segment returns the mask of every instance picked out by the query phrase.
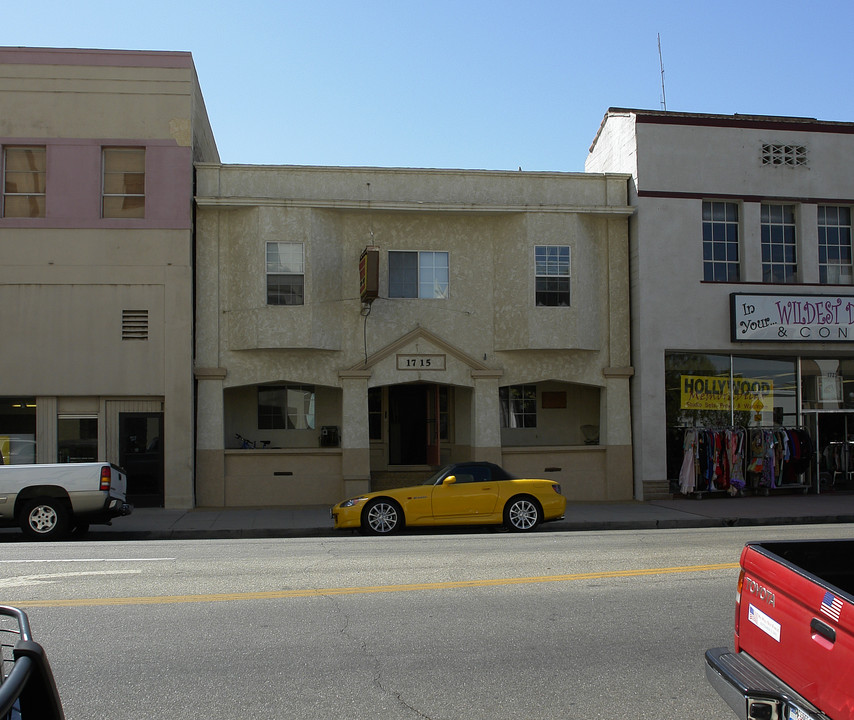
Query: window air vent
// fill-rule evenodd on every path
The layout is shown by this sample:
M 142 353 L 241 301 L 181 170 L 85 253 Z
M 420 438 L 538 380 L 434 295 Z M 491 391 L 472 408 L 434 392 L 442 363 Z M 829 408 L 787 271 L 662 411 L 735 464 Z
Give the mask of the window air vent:
M 807 148 L 799 145 L 791 145 L 762 143 L 761 157 L 762 165 L 795 167 L 807 165 Z
M 122 340 L 148 340 L 149 334 L 149 325 L 148 310 L 122 310 Z

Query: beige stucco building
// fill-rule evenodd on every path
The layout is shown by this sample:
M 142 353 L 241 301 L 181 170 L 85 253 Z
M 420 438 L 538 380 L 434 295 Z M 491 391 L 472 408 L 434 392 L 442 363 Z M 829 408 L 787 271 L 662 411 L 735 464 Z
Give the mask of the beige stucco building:
M 135 503 L 187 508 L 193 505 L 194 421 L 192 366 L 193 344 L 193 162 L 219 160 L 190 53 L 0 48 L 0 93 L 3 97 L 0 136 L 4 179 L 0 223 L 0 325 L 3 329 L 3 350 L 0 354 L 0 450 L 4 462 L 108 460 L 124 465 L 129 471 L 129 494 Z
M 196 340 L 197 424 L 196 499 L 199 506 L 305 505 L 334 502 L 351 493 L 413 482 L 445 462 L 471 459 L 496 461 L 518 475 L 556 478 L 572 500 L 623 500 L 632 498 L 629 326 L 627 175 L 613 175 L 401 169 L 244 166 L 197 162 Z

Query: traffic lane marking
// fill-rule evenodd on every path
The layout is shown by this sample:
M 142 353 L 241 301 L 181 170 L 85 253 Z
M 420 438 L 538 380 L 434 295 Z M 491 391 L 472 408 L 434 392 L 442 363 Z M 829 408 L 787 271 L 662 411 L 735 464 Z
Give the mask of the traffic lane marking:
M 47 573 L 31 575 L 15 576 L 8 578 L 0 578 L 0 590 L 5 590 L 10 588 L 23 587 L 35 584 L 49 584 L 61 580 L 77 577 L 126 575 L 133 574 L 140 574 L 141 570 L 132 569 L 124 570 L 115 570 L 91 571 Z
M 15 606 L 24 608 L 45 607 L 83 607 L 196 603 L 321 597 L 366 594 L 458 589 L 587 580 L 661 575 L 738 569 L 739 563 L 721 563 L 704 565 L 641 569 L 513 578 L 440 582 L 339 588 L 312 588 L 299 590 L 185 595 L 108 598 L 66 599 L 15 602 Z
M 176 557 L 154 557 L 150 558 L 68 558 L 48 559 L 50 558 L 0 560 L 0 564 L 15 564 L 54 563 L 58 564 L 69 563 L 100 563 L 123 562 L 143 562 L 166 561 L 175 561 Z

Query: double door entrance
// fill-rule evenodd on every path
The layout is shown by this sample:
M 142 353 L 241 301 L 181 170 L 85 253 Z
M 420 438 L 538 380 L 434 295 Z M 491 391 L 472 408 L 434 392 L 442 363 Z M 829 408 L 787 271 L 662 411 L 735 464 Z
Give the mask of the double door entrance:
M 441 444 L 449 442 L 449 416 L 450 390 L 447 386 L 425 383 L 410 384 L 387 387 L 388 417 L 388 463 L 392 466 L 424 465 L 435 466 L 441 464 Z

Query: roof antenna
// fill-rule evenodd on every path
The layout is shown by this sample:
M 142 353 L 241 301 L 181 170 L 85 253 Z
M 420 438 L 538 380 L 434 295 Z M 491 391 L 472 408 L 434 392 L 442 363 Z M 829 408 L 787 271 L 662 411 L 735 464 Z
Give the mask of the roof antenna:
M 660 33 L 657 34 L 658 42 L 658 51 L 660 64 L 661 80 L 661 103 L 662 109 L 666 112 L 667 108 L 666 105 L 665 82 L 665 74 L 663 64 L 661 48 Z

